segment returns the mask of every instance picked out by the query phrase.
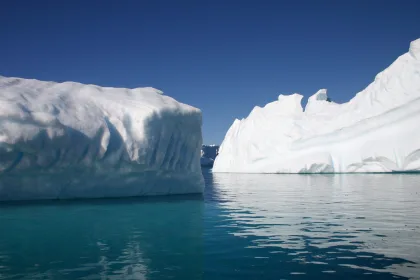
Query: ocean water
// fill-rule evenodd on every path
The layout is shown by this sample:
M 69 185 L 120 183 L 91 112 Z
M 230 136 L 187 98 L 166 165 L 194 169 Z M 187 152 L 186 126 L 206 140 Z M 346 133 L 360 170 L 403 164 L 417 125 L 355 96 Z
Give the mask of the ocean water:
M 145 198 L 13 203 L 0 203 L 0 279 L 242 279 L 420 279 L 420 174 L 298 175 L 213 174 L 207 168 L 203 172 L 206 183 L 205 195 Z

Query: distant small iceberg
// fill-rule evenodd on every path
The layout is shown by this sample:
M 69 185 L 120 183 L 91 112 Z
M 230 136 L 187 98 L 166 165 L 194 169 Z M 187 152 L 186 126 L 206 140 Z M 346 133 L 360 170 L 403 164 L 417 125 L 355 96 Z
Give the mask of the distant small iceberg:
M 204 167 L 213 167 L 214 162 L 218 154 L 219 148 L 219 146 L 217 145 L 202 145 L 201 154 L 201 160 L 200 158 L 201 166 Z

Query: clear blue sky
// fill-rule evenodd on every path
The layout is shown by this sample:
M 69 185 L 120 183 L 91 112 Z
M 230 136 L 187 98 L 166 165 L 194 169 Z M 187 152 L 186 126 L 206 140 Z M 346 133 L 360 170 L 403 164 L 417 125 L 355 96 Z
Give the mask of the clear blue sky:
M 420 37 L 420 0 L 346 0 L 314 1 L 218 0 L 204 1 L 177 0 L 119 1 L 71 0 L 31 1 L 10 0 L 0 2 L 0 75 L 58 81 L 73 81 L 119 87 L 153 86 L 182 102 L 201 108 L 203 112 L 203 131 L 204 143 L 220 143 L 234 119 L 246 117 L 255 105 L 261 106 L 276 99 L 278 94 L 299 92 L 307 97 L 321 88 L 327 88 L 332 99 L 339 102 L 346 101 L 372 81 L 375 75 L 408 49 L 410 41 Z

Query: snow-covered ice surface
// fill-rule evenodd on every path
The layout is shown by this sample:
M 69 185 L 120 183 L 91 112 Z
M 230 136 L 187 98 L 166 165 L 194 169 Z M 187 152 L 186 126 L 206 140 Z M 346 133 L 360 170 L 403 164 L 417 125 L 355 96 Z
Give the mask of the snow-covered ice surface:
M 181 103 L 153 88 L 142 88 L 130 89 L 102 87 L 71 82 L 59 83 L 17 78 L 0 77 L 0 200 L 12 200 L 99 197 L 111 197 L 190 193 L 202 193 L 204 186 L 200 164 L 200 154 L 202 142 L 201 129 L 201 110 Z
M 212 167 L 217 156 L 219 148 L 219 147 L 220 146 L 212 144 L 214 145 L 202 145 L 201 154 L 201 166 Z
M 420 171 L 420 38 L 410 44 L 409 52 L 402 55 L 386 69 L 377 75 L 372 83 L 347 103 L 339 104 L 329 101 L 326 90 L 322 89 L 310 97 L 304 111 L 301 105 L 302 95 L 294 94 L 288 96 L 280 95 L 277 101 L 268 104 L 263 108 L 255 107 L 246 119 L 236 120 L 228 131 L 221 146 L 213 168 L 214 172 L 284 173 L 363 172 L 395 172 Z

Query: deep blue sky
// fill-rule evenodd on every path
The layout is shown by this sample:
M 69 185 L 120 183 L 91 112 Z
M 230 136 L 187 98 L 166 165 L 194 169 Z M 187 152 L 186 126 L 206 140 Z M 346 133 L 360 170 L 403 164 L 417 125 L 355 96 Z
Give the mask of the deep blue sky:
M 246 117 L 255 105 L 261 106 L 276 99 L 278 94 L 298 92 L 308 97 L 320 88 L 327 88 L 332 99 L 339 102 L 346 101 L 369 84 L 378 72 L 385 68 L 400 55 L 408 51 L 410 41 L 420 37 L 420 0 L 363 0 L 297 1 L 233 0 L 191 1 L 187 0 L 111 1 L 78 0 L 26 1 L 13 0 L 0 2 L 0 75 L 58 81 L 75 81 L 106 86 L 129 87 L 153 86 L 182 102 L 190 104 L 202 109 L 204 143 L 220 143 L 234 118 Z

